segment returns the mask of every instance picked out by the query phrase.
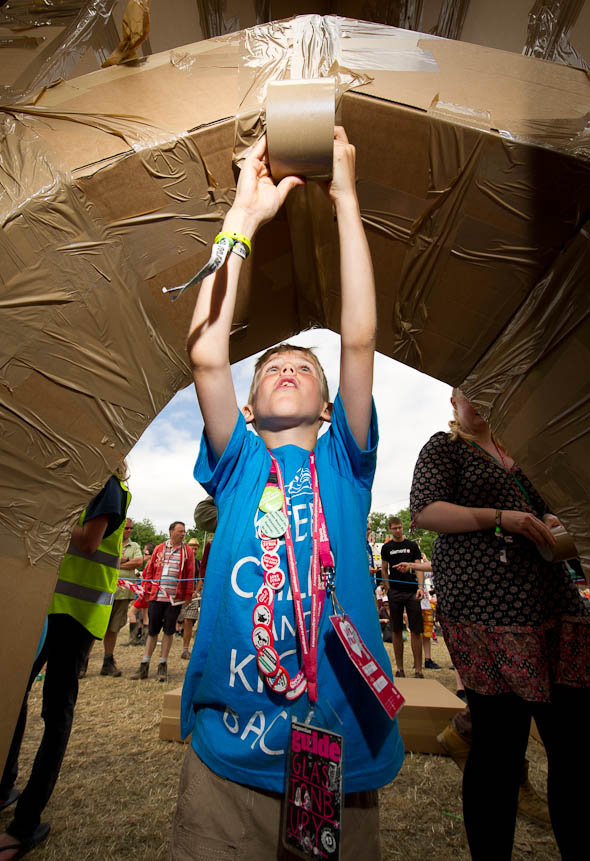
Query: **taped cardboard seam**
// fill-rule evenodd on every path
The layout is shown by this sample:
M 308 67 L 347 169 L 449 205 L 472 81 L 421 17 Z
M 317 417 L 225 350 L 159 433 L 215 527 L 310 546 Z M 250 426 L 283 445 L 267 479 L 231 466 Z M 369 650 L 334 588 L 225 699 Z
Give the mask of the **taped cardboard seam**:
M 29 95 L 44 86 L 50 85 L 57 79 L 66 79 L 89 45 L 95 43 L 99 31 L 109 20 L 115 0 L 93 0 L 83 5 L 75 19 L 66 27 L 59 43 L 54 40 L 22 74 L 18 80 L 11 85 L 0 86 L 0 104 L 9 104 Z M 53 12 L 60 15 L 61 23 L 63 8 L 59 3 L 52 4 L 52 0 L 44 0 L 43 11 L 47 17 L 45 21 L 37 16 L 29 17 L 18 9 L 13 12 L 10 8 L 0 11 L 0 20 L 5 26 L 36 27 L 44 24 L 54 24 Z
M 35 117 L 41 119 L 53 119 L 86 125 L 119 138 L 135 150 L 166 144 L 170 139 L 171 133 L 152 124 L 144 118 L 125 114 L 106 114 L 61 110 L 36 104 L 27 104 L 19 103 L 0 106 L 0 114 L 5 113 L 19 118 L 28 117 Z
M 335 79 L 337 105 L 344 92 L 370 82 L 372 69 L 437 73 L 438 67 L 430 52 L 420 47 L 418 42 L 432 37 L 382 25 L 331 16 L 307 15 L 245 30 L 242 37 L 240 68 L 240 105 L 237 118 L 234 159 L 239 165 L 247 155 L 251 147 L 264 132 L 265 126 L 264 108 L 267 86 L 270 81 L 294 80 L 330 77 Z

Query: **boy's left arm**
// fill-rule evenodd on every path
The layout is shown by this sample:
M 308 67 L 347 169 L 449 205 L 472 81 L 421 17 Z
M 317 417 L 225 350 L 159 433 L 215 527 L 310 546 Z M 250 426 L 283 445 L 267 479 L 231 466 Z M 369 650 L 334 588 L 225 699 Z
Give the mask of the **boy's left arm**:
M 350 144 L 343 127 L 335 127 L 333 179 L 329 187 L 329 194 L 335 208 L 338 226 L 340 253 L 341 301 L 341 341 L 340 392 L 349 426 L 358 445 L 363 451 L 367 447 L 372 408 L 373 367 L 376 338 L 376 304 L 373 268 L 368 244 L 362 223 L 355 184 L 355 147 Z

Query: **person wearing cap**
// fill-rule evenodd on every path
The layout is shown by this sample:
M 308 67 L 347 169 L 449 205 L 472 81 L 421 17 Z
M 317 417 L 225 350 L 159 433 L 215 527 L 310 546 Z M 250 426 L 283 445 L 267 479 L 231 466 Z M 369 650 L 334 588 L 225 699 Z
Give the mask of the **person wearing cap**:
M 199 570 L 200 564 L 197 555 L 200 545 L 199 540 L 193 537 L 188 540 L 188 546 L 192 548 L 195 559 L 195 589 L 189 602 L 183 609 L 183 649 L 181 655 L 181 659 L 186 660 L 190 659 L 190 645 L 194 624 L 199 619 L 200 601 L 200 595 L 202 588 L 202 582 L 199 578 Z

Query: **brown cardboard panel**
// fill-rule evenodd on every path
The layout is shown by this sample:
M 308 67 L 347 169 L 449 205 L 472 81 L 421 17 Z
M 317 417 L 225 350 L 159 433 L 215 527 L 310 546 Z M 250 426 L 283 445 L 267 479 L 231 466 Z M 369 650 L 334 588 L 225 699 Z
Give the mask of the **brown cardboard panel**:
M 443 754 L 443 752 L 435 738 L 446 727 L 453 716 L 464 708 L 464 703 L 436 680 L 426 679 L 396 679 L 396 685 L 406 700 L 405 704 L 398 715 L 399 728 L 406 751 L 411 752 Z M 180 709 L 182 686 L 165 694 L 159 732 L 162 740 L 182 741 L 180 734 Z
M 233 194 L 232 150 L 235 108 L 239 74 L 232 36 L 193 50 L 197 59 L 185 74 L 163 54 L 136 68 L 111 68 L 48 91 L 22 117 L 5 114 L 3 195 L 0 201 L 0 410 L 2 414 L 0 520 L 18 543 L 12 556 L 33 561 L 34 578 L 44 563 L 57 567 L 75 517 L 173 394 L 190 380 L 185 341 L 196 290 L 171 304 L 160 288 L 185 281 L 199 269 Z M 539 484 L 564 510 L 568 485 L 584 514 L 588 482 L 582 466 L 587 448 L 587 413 L 579 370 L 587 366 L 585 332 L 541 313 L 552 292 L 536 295 L 547 273 L 560 271 L 561 250 L 583 240 L 581 225 L 589 197 L 589 163 L 558 151 L 506 140 L 448 116 L 400 106 L 393 88 L 380 96 L 346 93 L 341 102 L 342 119 L 357 149 L 360 200 L 375 262 L 379 308 L 379 350 L 451 383 L 460 383 L 473 372 L 469 390 L 482 394 L 491 386 L 492 424 Z M 283 213 L 257 235 L 253 254 L 243 271 L 231 342 L 232 362 L 312 325 L 339 326 L 338 268 L 333 213 L 320 188 L 312 186 L 293 195 Z M 476 110 L 490 72 L 508 67 L 504 55 L 486 51 L 486 69 L 466 47 L 435 44 L 439 69 L 449 63 Z M 537 332 L 524 368 L 507 374 L 502 336 L 522 310 Z M 554 91 L 561 93 L 559 118 L 575 118 L 579 90 L 577 72 L 557 70 Z M 31 630 L 14 633 L 15 645 L 28 657 L 49 597 L 31 609 Z M 579 280 L 556 279 L 562 315 L 589 271 L 585 256 L 581 256 Z M 556 387 L 566 374 L 555 413 L 548 394 L 538 395 L 537 372 L 546 373 Z M 519 411 L 528 423 L 543 430 L 524 456 Z M 588 535 L 588 516 L 563 513 L 577 540 Z M 527 83 L 537 62 L 519 58 L 514 69 Z M 576 360 L 572 366 L 564 345 L 566 337 Z M 509 104 L 511 85 L 504 83 L 503 99 Z M 2 642 L 14 634 L 0 627 Z
M 544 61 L 457 41 L 428 39 L 419 41 L 419 46 L 433 55 L 438 67 L 438 72 L 400 72 L 377 70 L 371 70 L 372 82 L 359 88 L 361 92 L 427 110 L 437 101 L 455 106 L 458 121 L 479 123 L 489 116 L 489 128 L 516 130 L 519 121 L 525 118 L 553 120 L 582 117 L 587 111 L 590 92 L 590 84 L 584 72 Z
M 563 250 L 491 350 L 485 355 L 462 387 L 490 418 L 492 425 L 554 511 L 574 535 L 587 576 L 590 571 L 590 544 L 587 527 L 590 517 L 588 494 L 590 475 L 587 465 L 588 428 L 590 415 L 590 388 L 586 371 L 590 357 L 590 308 L 588 302 L 588 275 L 590 271 L 590 235 L 585 225 Z
M 360 204 L 372 252 L 380 301 L 379 350 L 455 385 L 461 382 L 500 334 L 574 230 L 590 189 L 588 165 L 550 152 L 500 140 L 497 136 L 416 112 L 409 117 L 405 108 L 362 98 L 359 94 L 345 94 L 341 107 L 342 120 L 357 148 Z M 422 177 L 413 187 L 404 174 L 404 164 L 409 164 L 408 174 Z M 388 146 L 383 135 L 384 127 L 392 133 Z M 368 141 L 364 130 L 370 126 L 375 132 Z M 396 134 L 398 117 L 404 134 Z M 385 317 L 393 304 L 391 322 Z M 330 325 L 338 318 L 336 307 Z
M 180 711 L 182 690 L 182 686 L 164 693 L 163 701 L 162 714 L 159 731 L 159 739 L 180 742 L 189 742 L 190 736 L 183 740 L 180 736 Z
M 399 728 L 406 752 L 443 754 L 442 750 L 435 737 L 445 729 L 452 717 L 464 708 L 464 703 L 436 680 L 430 679 L 420 679 L 402 678 L 395 680 L 396 685 L 406 701 L 398 716 Z
M 0 558 L 0 583 L 3 599 L 0 605 L 0 630 L 6 634 L 2 641 L 2 659 L 5 670 L 2 675 L 2 706 L 0 714 L 0 763 L 4 763 L 11 741 L 13 728 L 18 717 L 46 612 L 56 582 L 57 568 L 38 561 L 33 567 L 23 553 L 24 541 L 18 539 L 2 526 L 0 532 L 2 551 Z M 14 631 L 14 621 L 18 619 L 18 631 Z

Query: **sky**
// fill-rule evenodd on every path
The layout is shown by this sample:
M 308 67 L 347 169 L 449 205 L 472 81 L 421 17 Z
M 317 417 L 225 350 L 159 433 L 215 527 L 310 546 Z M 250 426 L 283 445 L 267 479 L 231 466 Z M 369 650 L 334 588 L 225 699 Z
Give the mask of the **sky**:
M 378 353 L 375 358 L 374 395 L 379 422 L 380 438 L 371 510 L 393 514 L 408 506 L 413 467 L 422 446 L 434 432 L 447 429 L 451 414 L 449 386 Z M 133 497 L 129 513 L 135 520 L 150 519 L 158 531 L 166 532 L 171 521 L 182 519 L 190 529 L 194 524 L 194 507 L 207 494 L 193 478 L 193 470 L 199 447 L 203 424 L 193 386 L 178 393 L 146 430 L 127 458 L 130 471 L 129 486 Z M 339 336 L 329 330 L 311 330 L 290 339 L 291 343 L 314 348 L 325 370 L 332 400 L 337 392 L 339 367 Z M 233 365 L 232 371 L 239 407 L 246 403 L 256 355 Z

